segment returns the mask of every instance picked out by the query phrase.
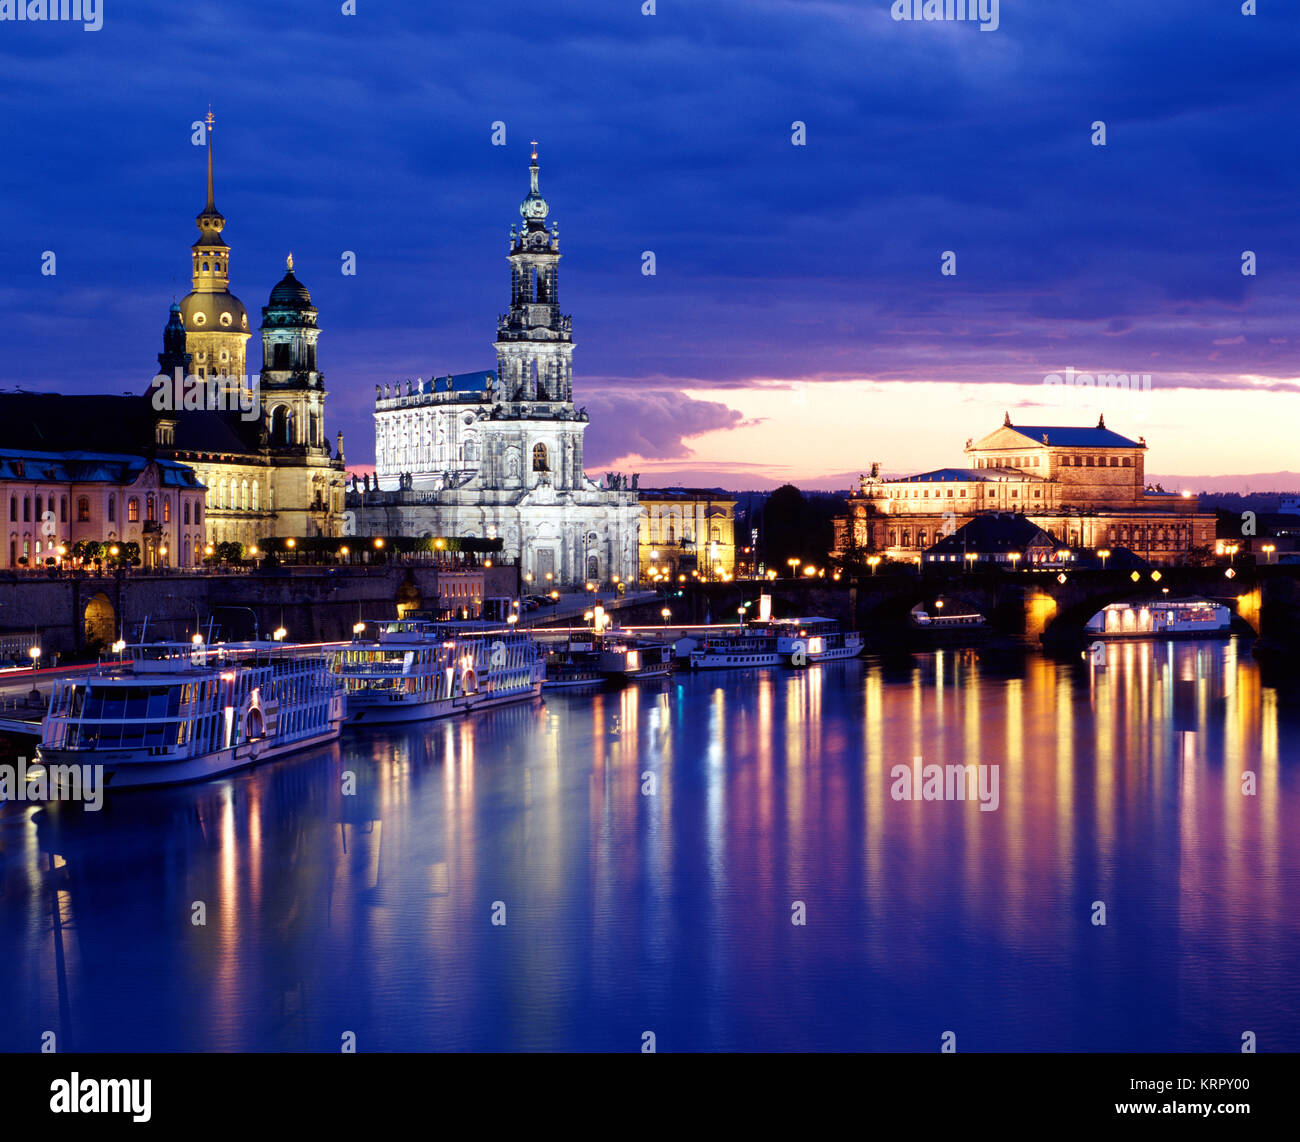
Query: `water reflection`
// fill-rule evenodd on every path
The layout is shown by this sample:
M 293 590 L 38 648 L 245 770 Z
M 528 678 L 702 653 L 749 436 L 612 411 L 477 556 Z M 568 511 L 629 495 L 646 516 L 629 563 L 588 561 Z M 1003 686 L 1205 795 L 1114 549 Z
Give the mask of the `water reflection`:
M 226 782 L 115 798 L 97 815 L 64 805 L 0 821 L 1 1049 L 32 1050 L 52 1030 L 62 1050 L 337 1050 L 341 1034 L 355 1032 L 360 1049 L 638 1050 L 641 1032 L 654 1029 L 661 1049 L 931 1049 L 950 1028 L 966 1050 L 1233 1050 L 1242 1030 L 1256 1030 L 1263 1049 L 1300 1049 L 1300 991 L 1292 973 L 1300 932 L 1285 886 L 1300 877 L 1300 842 L 1281 825 L 1298 807 L 1295 699 L 1265 684 L 1248 653 L 1232 643 L 1111 645 L 1106 667 L 1041 659 L 992 663 L 969 651 L 780 671 L 689 675 L 609 693 L 560 695 L 455 721 L 347 734 L 340 744 Z M 976 801 L 894 801 L 891 771 L 916 759 L 939 766 L 999 766 L 999 809 L 985 812 Z M 1090 922 L 1096 901 L 1106 903 L 1106 926 Z

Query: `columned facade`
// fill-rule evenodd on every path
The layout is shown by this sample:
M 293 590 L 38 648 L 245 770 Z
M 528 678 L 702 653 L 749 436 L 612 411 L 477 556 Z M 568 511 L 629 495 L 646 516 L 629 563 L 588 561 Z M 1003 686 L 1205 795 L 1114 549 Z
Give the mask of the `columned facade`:
M 636 579 L 638 502 L 634 482 L 612 473 L 600 484 L 585 476 L 583 451 L 588 414 L 573 405 L 571 319 L 559 309 L 558 231 L 546 228 L 549 206 L 539 190 L 536 149 L 530 163 L 530 189 L 520 208 L 522 225 L 510 235 L 511 305 L 497 324 L 496 370 L 377 386 L 375 406 L 375 485 L 355 485 L 350 501 L 359 533 L 501 538 L 504 558 L 518 562 L 523 580 L 537 587 Z

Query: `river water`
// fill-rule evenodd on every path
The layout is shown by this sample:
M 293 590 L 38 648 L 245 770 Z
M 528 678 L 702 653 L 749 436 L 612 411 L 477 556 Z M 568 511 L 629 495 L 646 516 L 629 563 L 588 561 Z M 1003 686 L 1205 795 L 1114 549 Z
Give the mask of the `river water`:
M 1237 1051 L 1249 1031 L 1262 1051 L 1300 1050 L 1300 713 L 1293 698 L 1265 686 L 1244 642 L 1112 645 L 1107 669 L 1034 657 L 993 663 L 969 650 L 805 669 L 687 674 L 615 693 L 548 692 L 542 702 L 411 727 L 346 731 L 341 743 L 208 785 L 112 796 L 99 814 L 63 804 L 0 823 L 0 1050 L 31 1051 L 52 1031 L 60 1050 L 338 1050 L 349 1033 L 360 1050 L 639 1050 L 650 1032 L 658 1050 L 938 1050 L 947 1032 L 961 1051 Z M 964 800 L 903 799 L 902 773 L 930 766 L 984 766 Z

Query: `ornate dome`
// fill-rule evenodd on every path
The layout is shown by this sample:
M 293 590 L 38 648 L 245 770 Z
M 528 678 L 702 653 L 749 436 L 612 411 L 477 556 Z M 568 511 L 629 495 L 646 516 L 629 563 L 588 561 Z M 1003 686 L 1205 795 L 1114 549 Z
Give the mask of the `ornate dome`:
M 223 292 L 191 292 L 180 303 L 181 317 L 186 331 L 191 333 L 206 331 L 249 333 L 247 314 L 244 306 L 232 293 Z
M 275 308 L 312 309 L 312 300 L 308 289 L 296 279 L 291 268 L 276 285 L 269 296 L 268 306 Z

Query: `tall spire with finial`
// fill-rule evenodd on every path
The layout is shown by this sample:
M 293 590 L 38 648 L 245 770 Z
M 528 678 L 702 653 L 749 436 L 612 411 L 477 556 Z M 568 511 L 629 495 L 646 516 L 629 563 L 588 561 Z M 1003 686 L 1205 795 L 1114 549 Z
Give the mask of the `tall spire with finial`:
M 249 335 L 247 314 L 242 304 L 230 291 L 230 250 L 223 236 L 226 220 L 215 205 L 213 139 L 215 117 L 210 107 L 205 117 L 207 161 L 206 204 L 195 220 L 200 235 L 191 247 L 192 291 L 181 303 L 181 313 L 186 336 L 187 349 L 193 356 L 194 374 L 201 376 L 242 376 L 245 372 L 245 344 Z
M 207 146 L 207 201 L 204 213 L 215 213 L 213 166 L 213 136 L 215 121 L 213 112 L 210 105 L 205 121 L 207 126 L 206 134 Z
M 526 224 L 528 231 L 545 231 L 549 205 L 539 190 L 539 172 L 537 143 L 534 139 L 531 143 L 530 172 L 530 190 L 520 207 L 520 212 Z

